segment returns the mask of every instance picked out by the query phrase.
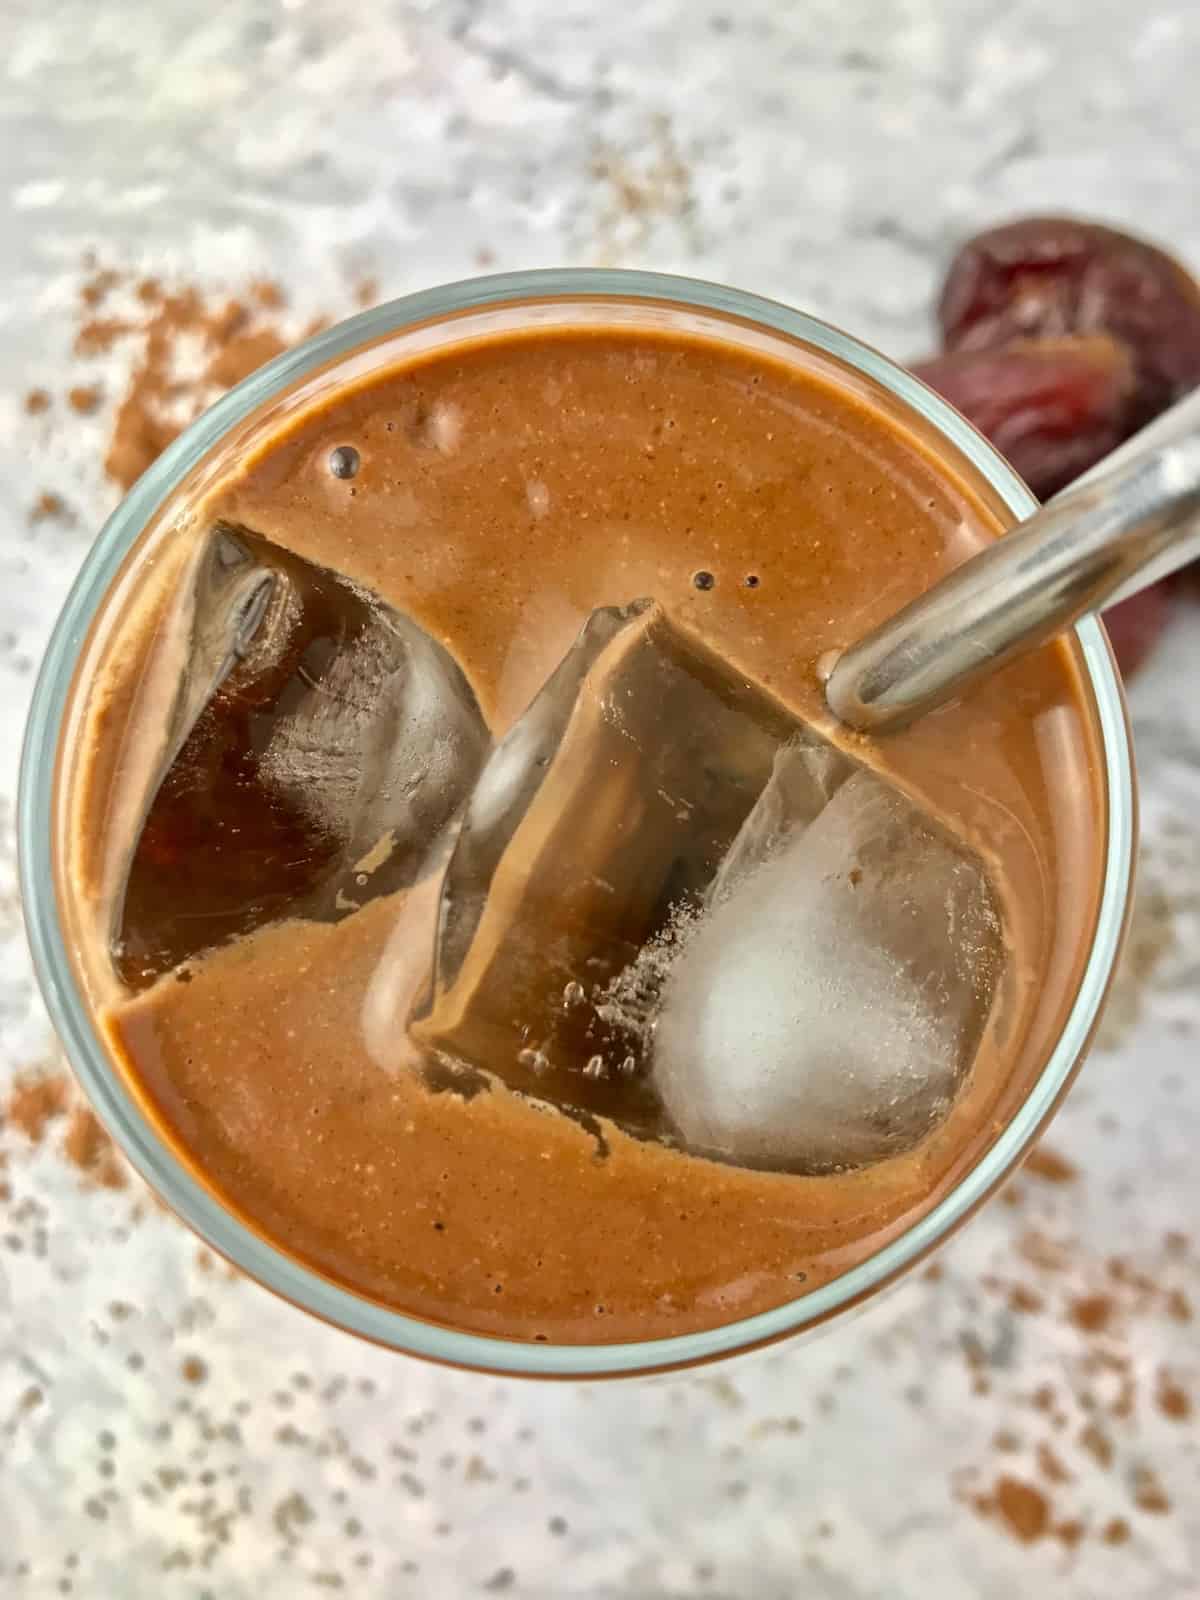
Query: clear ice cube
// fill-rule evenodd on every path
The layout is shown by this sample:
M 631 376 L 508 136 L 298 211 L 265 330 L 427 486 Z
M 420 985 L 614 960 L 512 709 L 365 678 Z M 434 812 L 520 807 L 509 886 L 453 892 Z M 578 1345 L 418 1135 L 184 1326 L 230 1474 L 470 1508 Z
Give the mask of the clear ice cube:
M 215 945 L 284 916 L 335 918 L 413 880 L 429 857 L 431 844 L 468 797 L 491 742 L 473 692 L 452 656 L 417 623 L 342 576 L 312 564 L 244 528 L 218 524 L 208 533 L 158 630 L 140 689 L 142 755 L 126 762 L 128 841 L 118 841 L 129 867 L 117 896 L 113 948 L 118 973 L 136 987 Z
M 726 858 L 703 916 L 666 978 L 654 1032 L 652 1080 L 675 1127 L 690 1146 L 744 1165 L 816 1172 L 864 1165 L 914 1147 L 944 1117 L 976 1054 L 1003 959 L 998 908 L 981 862 L 894 787 L 835 753 L 803 743 L 782 752 L 771 781 Z
M 779 749 L 803 730 L 784 706 L 671 624 L 658 604 L 640 601 L 593 612 L 573 647 L 487 761 L 466 810 L 443 883 L 431 991 L 409 1026 L 415 1041 L 441 1058 L 491 1070 L 519 1090 L 644 1131 L 668 1133 L 656 1091 L 645 1075 L 643 1024 L 657 997 L 657 981 L 672 949 L 673 919 L 699 905 L 770 778 Z M 656 968 L 646 950 L 663 955 Z

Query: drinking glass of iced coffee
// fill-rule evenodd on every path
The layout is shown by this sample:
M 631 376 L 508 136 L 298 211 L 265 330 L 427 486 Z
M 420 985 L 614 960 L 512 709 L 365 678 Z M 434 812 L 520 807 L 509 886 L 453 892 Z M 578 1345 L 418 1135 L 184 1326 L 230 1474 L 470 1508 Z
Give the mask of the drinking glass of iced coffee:
M 836 724 L 823 702 L 822 664 L 1033 510 L 1030 493 L 982 438 L 920 382 L 846 335 L 786 307 L 712 285 L 638 273 L 567 271 L 486 278 L 421 294 L 358 316 L 271 363 L 203 415 L 145 474 L 99 536 L 60 619 L 35 693 L 20 796 L 23 884 L 34 956 L 55 1024 L 95 1109 L 134 1165 L 176 1212 L 239 1268 L 315 1315 L 399 1350 L 509 1374 L 600 1375 L 665 1369 L 743 1350 L 821 1323 L 893 1280 L 949 1234 L 1022 1157 L 1077 1069 L 1097 1019 L 1127 916 L 1133 846 L 1134 788 L 1121 690 L 1101 628 L 1090 619 L 902 731 L 865 739 Z

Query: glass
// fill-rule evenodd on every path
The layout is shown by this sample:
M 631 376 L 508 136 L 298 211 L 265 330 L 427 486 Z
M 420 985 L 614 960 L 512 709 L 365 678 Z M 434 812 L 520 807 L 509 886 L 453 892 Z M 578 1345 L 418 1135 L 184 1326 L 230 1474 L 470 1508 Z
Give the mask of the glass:
M 131 1088 L 109 1060 L 72 961 L 69 886 L 56 859 L 54 817 L 70 772 L 73 693 L 104 607 L 128 573 L 132 548 L 190 494 L 198 494 L 229 458 L 335 387 L 392 364 L 399 356 L 518 326 L 593 323 L 703 330 L 754 349 L 789 344 L 848 386 L 864 389 L 952 460 L 964 462 L 1003 523 L 1023 519 L 1037 504 L 1013 471 L 959 415 L 913 377 L 858 341 L 790 308 L 724 287 L 670 276 L 621 271 L 557 270 L 477 279 L 424 292 L 360 314 L 276 359 L 233 390 L 187 430 L 148 470 L 106 524 L 84 563 L 50 641 L 35 690 L 23 753 L 19 807 L 21 877 L 28 932 L 47 1007 L 76 1073 L 100 1118 L 140 1174 L 210 1246 L 272 1291 L 335 1325 L 393 1349 L 456 1365 L 509 1374 L 549 1377 L 605 1376 L 666 1370 L 730 1355 L 812 1327 L 890 1283 L 952 1232 L 1017 1163 L 1051 1114 L 1085 1055 L 1118 955 L 1130 902 L 1136 811 L 1130 742 L 1121 687 L 1104 632 L 1093 618 L 1075 629 L 1101 738 L 1108 829 L 1101 899 L 1088 960 L 1066 1022 L 1047 1063 L 1001 1134 L 953 1190 L 897 1238 L 841 1277 L 784 1306 L 700 1333 L 635 1343 L 581 1346 L 522 1343 L 456 1331 L 406 1316 L 335 1285 L 265 1241 L 231 1213 L 193 1176 L 142 1111 Z

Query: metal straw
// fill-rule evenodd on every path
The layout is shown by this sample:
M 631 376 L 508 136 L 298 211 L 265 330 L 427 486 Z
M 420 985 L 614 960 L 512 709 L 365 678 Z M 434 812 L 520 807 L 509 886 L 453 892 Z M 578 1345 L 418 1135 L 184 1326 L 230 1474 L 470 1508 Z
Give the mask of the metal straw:
M 1126 443 L 1074 485 L 840 655 L 825 685 L 829 707 L 838 718 L 859 731 L 875 733 L 903 725 L 964 691 L 972 683 L 1065 629 L 1080 617 L 1129 596 L 1200 555 L 1200 393 L 1196 391 Z

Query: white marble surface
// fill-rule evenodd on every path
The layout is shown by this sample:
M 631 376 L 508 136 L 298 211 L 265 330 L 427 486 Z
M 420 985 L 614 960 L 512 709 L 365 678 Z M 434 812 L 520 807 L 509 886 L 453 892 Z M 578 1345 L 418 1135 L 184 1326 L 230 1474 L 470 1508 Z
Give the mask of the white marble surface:
M 917 1278 L 822 1339 L 688 1377 L 608 1388 L 538 1387 L 443 1372 L 360 1346 L 198 1261 L 194 1240 L 153 1210 L 134 1223 L 135 1193 L 89 1191 L 57 1154 L 60 1131 L 31 1151 L 12 1127 L 0 1132 L 12 1197 L 0 1206 L 0 1594 L 243 1600 L 342 1590 L 364 1596 L 803 1597 L 870 1600 L 1053 1593 L 1152 1600 L 1198 1593 L 1200 1456 L 1178 1392 L 1200 1399 L 1200 1269 L 1190 1236 L 1199 1210 L 1200 1009 L 1200 612 L 1180 617 L 1132 698 L 1143 773 L 1147 858 L 1133 957 L 1110 1023 L 1050 1137 L 1082 1174 L 1069 1183 L 1022 1177 L 1014 1205 L 994 1202 L 942 1256 L 940 1278 Z M 646 265 L 726 279 L 825 314 L 901 357 L 928 343 L 927 306 L 950 243 L 982 222 L 1039 207 L 1084 210 L 1155 233 L 1200 267 L 1200 14 L 1190 1 L 943 0 L 600 4 L 597 0 L 466 0 L 352 7 L 321 0 L 229 4 L 0 0 L 0 1085 L 51 1049 L 18 924 L 10 837 L 18 743 L 34 663 L 80 555 L 114 497 L 99 467 L 107 415 L 65 425 L 62 390 L 93 375 L 70 356 L 81 253 L 214 286 L 277 275 L 300 310 L 348 310 L 351 281 L 369 272 L 388 295 L 477 270 L 557 263 Z M 1021 1542 L 968 1502 L 1004 1473 L 1042 1488 L 1064 1533 Z M 65 496 L 74 520 L 28 523 L 29 506 L 46 487 Z M 26 417 L 22 397 L 35 385 L 56 397 L 47 417 Z M 118 352 L 99 366 L 111 400 L 128 357 Z M 180 1375 L 192 1355 L 208 1368 L 201 1384 Z M 1017 1280 L 1038 1302 L 1012 1310 Z

